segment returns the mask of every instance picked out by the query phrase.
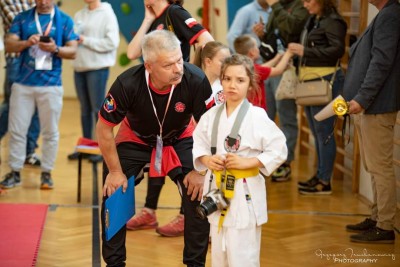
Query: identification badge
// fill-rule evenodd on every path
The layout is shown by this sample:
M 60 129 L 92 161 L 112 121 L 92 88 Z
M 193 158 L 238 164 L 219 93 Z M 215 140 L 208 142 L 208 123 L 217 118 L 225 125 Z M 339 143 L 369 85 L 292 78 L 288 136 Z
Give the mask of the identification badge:
M 35 70 L 52 70 L 52 60 L 53 58 L 51 53 L 49 52 L 43 51 L 39 49 L 38 49 L 36 54 L 35 61 Z
M 159 173 L 161 173 L 162 155 L 163 145 L 162 137 L 158 135 L 157 136 L 156 148 L 155 165 L 155 170 Z

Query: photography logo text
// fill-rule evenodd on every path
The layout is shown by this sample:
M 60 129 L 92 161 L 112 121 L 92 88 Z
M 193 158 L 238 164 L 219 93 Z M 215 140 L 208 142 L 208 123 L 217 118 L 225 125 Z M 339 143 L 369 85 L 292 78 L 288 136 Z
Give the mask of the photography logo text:
M 360 251 L 356 251 L 351 248 L 347 248 L 342 251 L 332 253 L 323 251 L 320 249 L 315 250 L 315 254 L 318 258 L 322 259 L 336 263 L 358 263 L 356 264 L 365 263 L 378 263 L 380 259 L 390 257 L 394 262 L 396 258 L 394 253 L 370 253 L 367 249 L 363 249 Z

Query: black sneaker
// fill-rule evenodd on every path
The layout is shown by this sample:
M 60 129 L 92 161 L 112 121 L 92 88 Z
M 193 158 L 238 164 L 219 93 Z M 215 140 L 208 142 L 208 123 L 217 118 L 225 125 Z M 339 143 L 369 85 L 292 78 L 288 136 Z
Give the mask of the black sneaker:
M 271 177 L 271 181 L 274 182 L 282 182 L 289 181 L 291 177 L 291 168 L 289 164 L 288 163 L 284 163 L 275 171 L 273 173 Z
M 298 187 L 299 189 L 308 188 L 316 186 L 319 182 L 319 178 L 315 176 L 314 176 L 308 180 L 304 182 L 298 182 Z
M 74 152 L 72 153 L 67 156 L 69 160 L 76 160 L 80 157 L 79 156 L 81 153 L 78 152 Z M 90 157 L 90 155 L 85 153 L 82 153 L 82 158 L 85 159 Z
M 369 218 L 366 218 L 365 220 L 357 224 L 350 225 L 346 225 L 346 230 L 349 232 L 362 232 L 367 231 L 375 227 L 376 227 L 377 222 Z
M 54 186 L 53 181 L 51 177 L 51 174 L 47 172 L 42 172 L 41 175 L 41 184 L 40 189 L 53 189 Z
M 395 239 L 395 235 L 393 230 L 386 230 L 378 228 L 379 227 L 374 227 L 374 228 L 356 235 L 351 235 L 350 237 L 350 241 L 354 242 L 363 243 L 376 243 L 389 244 L 393 244 Z
M 41 162 L 39 157 L 34 153 L 29 155 L 28 155 L 25 160 L 25 164 L 27 165 L 34 166 L 41 166 Z
M 4 176 L 4 180 L 1 182 L 0 183 L 0 187 L 5 189 L 9 189 L 20 185 L 21 184 L 20 173 L 18 172 L 11 171 L 11 172 L 7 174 Z
M 318 182 L 314 187 L 303 188 L 299 188 L 299 193 L 305 195 L 327 195 L 332 193 L 331 186 L 329 182 L 327 185 L 323 184 L 319 179 Z

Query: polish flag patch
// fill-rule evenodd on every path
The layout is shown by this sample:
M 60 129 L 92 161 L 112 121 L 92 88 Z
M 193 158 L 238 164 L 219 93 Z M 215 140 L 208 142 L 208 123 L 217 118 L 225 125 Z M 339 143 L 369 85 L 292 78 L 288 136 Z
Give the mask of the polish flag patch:
M 186 25 L 190 28 L 191 28 L 199 23 L 193 18 L 188 18 L 190 19 L 185 20 Z

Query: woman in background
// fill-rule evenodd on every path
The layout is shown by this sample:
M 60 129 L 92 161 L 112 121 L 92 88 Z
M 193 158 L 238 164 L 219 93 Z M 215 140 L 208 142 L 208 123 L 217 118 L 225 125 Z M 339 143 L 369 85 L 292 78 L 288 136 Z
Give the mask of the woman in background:
M 305 77 L 304 81 L 316 79 L 316 74 L 329 82 L 334 76 L 334 81 L 332 87 L 332 97 L 335 98 L 340 94 L 344 83 L 344 76 L 342 70 L 338 64 L 345 51 L 345 39 L 347 27 L 346 23 L 339 14 L 336 7 L 336 0 L 303 0 L 304 6 L 311 15 L 306 24 L 301 36 L 301 44 L 290 43 L 287 48 L 294 54 L 299 56 L 301 60 L 299 78 Z M 309 126 L 314 136 L 318 161 L 317 170 L 314 176 L 307 181 L 298 183 L 299 192 L 302 194 L 331 194 L 331 182 L 336 152 L 336 145 L 334 135 L 334 130 L 335 118 L 333 117 L 320 121 L 316 121 L 314 117 L 325 105 L 320 106 L 306 106 L 305 111 Z
M 76 91 L 80 104 L 82 132 L 84 138 L 93 139 L 93 127 L 97 121 L 98 117 L 98 112 L 103 102 L 105 95 L 107 82 L 109 75 L 109 68 L 115 64 L 116 58 L 116 52 L 119 45 L 119 28 L 116 16 L 110 4 L 99 0 L 83 0 L 87 5 L 76 13 L 74 18 L 75 32 L 79 35 L 77 55 L 74 61 L 74 78 Z M 72 160 L 78 158 L 79 153 L 75 152 L 67 156 Z M 102 156 L 91 156 L 90 161 L 102 161 Z

